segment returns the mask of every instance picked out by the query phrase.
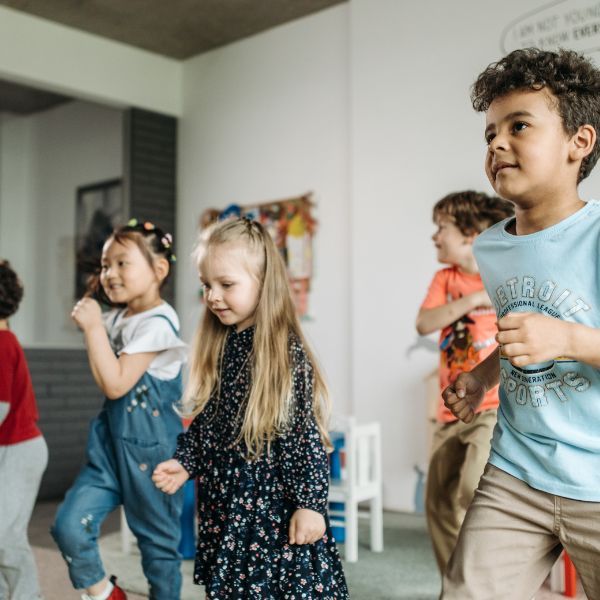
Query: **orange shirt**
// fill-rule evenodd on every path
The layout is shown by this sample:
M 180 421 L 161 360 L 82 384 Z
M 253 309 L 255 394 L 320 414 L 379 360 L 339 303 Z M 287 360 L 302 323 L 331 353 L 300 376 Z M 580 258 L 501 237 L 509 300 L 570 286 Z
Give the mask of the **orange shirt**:
M 441 392 L 463 371 L 470 371 L 496 349 L 495 336 L 497 332 L 495 310 L 491 307 L 474 310 L 443 329 L 440 334 L 440 355 L 439 374 Z M 464 273 L 456 267 L 447 267 L 436 272 L 421 308 L 429 309 L 438 307 L 484 288 L 480 275 Z M 498 385 L 487 393 L 477 412 L 498 407 Z M 438 421 L 446 423 L 457 419 L 444 405 L 440 394 L 437 415 Z

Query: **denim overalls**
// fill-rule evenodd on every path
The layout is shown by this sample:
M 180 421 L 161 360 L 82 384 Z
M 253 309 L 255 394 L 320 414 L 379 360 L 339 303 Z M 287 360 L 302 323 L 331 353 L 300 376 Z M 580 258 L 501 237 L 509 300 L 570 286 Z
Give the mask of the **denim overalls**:
M 162 380 L 145 373 L 127 394 L 116 400 L 106 399 L 101 412 L 91 423 L 87 447 L 87 463 L 82 469 L 59 508 L 51 532 L 67 563 L 71 580 L 75 589 L 87 588 L 101 580 L 105 575 L 99 553 L 97 540 L 102 522 L 111 511 L 122 504 L 130 527 L 137 539 L 142 558 L 142 568 L 150 586 L 150 598 L 154 600 L 179 600 L 181 581 L 179 545 L 181 527 L 180 520 L 183 498 L 181 490 L 173 496 L 165 494 L 155 487 L 151 479 L 152 472 L 157 464 L 173 456 L 176 446 L 177 435 L 182 432 L 182 424 L 172 405 L 182 397 L 181 372 L 172 380 Z M 176 333 L 178 332 L 171 322 L 165 315 L 154 315 L 149 318 L 165 318 Z

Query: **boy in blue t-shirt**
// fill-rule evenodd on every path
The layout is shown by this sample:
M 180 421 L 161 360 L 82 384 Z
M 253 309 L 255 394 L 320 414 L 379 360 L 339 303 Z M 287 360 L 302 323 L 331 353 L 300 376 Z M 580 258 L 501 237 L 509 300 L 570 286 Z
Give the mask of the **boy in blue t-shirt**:
M 500 402 L 490 458 L 466 518 L 443 581 L 443 600 L 528 599 L 536 592 L 563 548 L 570 554 L 589 598 L 600 599 L 600 343 L 600 202 L 581 200 L 576 187 L 590 173 L 600 156 L 597 134 L 600 130 L 600 72 L 590 61 L 571 51 L 548 52 L 532 48 L 515 51 L 483 71 L 472 88 L 473 108 L 486 113 L 486 173 L 496 193 L 515 204 L 515 217 L 502 221 L 479 236 L 473 247 L 484 284 L 497 312 L 499 349 L 468 373 L 461 374 L 443 393 L 446 406 L 460 419 L 469 423 L 486 390 L 500 382 Z

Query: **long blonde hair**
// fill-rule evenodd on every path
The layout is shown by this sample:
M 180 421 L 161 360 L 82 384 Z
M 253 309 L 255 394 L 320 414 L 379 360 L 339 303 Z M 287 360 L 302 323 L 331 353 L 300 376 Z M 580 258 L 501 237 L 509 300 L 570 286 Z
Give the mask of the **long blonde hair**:
M 249 458 L 258 458 L 266 447 L 268 452 L 274 439 L 285 432 L 290 424 L 293 392 L 292 385 L 292 362 L 290 354 L 290 337 L 297 337 L 312 368 L 313 386 L 312 409 L 324 443 L 328 447 L 327 423 L 330 412 L 329 395 L 321 371 L 303 335 L 293 303 L 285 265 L 270 235 L 260 223 L 243 218 L 224 222 L 215 226 L 196 253 L 198 268 L 206 252 L 217 246 L 234 243 L 244 245 L 250 255 L 256 258 L 257 270 L 256 275 L 260 285 L 259 298 L 255 313 L 255 330 L 253 340 L 251 371 L 251 387 L 239 436 L 245 443 Z M 219 384 L 220 361 L 229 329 L 206 307 L 193 343 L 189 378 L 183 401 L 184 412 L 193 416 L 203 411 Z

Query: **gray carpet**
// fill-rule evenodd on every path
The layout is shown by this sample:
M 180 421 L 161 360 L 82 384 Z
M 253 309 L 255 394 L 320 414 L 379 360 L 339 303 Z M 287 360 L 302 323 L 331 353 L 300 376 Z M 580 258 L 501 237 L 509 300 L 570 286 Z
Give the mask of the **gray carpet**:
M 378 554 L 370 552 L 367 542 L 369 538 L 366 523 L 361 525 L 359 537 L 360 542 L 358 563 L 345 563 L 344 567 L 352 600 L 433 600 L 438 597 L 440 582 L 427 534 L 423 517 L 418 515 L 398 513 L 385 513 L 384 519 L 385 533 L 385 552 Z M 126 590 L 142 594 L 148 589 L 142 573 L 137 550 L 126 556 L 121 551 L 120 534 L 113 533 L 101 538 L 101 550 L 107 572 L 118 574 L 120 583 Z M 192 561 L 185 561 L 183 568 L 184 587 L 181 600 L 200 600 L 204 598 L 202 588 L 192 584 Z M 343 545 L 339 546 L 343 557 Z
M 384 552 L 380 554 L 370 552 L 368 548 L 368 532 L 367 525 L 361 523 L 359 555 L 358 563 L 345 563 L 345 571 L 352 600 L 394 600 L 398 599 L 423 600 L 433 600 L 438 598 L 441 583 L 426 529 L 424 516 L 412 514 L 385 512 L 384 517 Z
M 419 514 L 384 512 L 384 553 L 372 553 L 368 546 L 369 536 L 367 522 L 361 523 L 359 533 L 359 560 L 355 563 L 344 563 L 344 568 L 352 600 L 437 600 L 440 592 L 440 579 L 428 536 L 424 516 Z M 101 540 L 102 552 L 108 572 L 118 573 L 120 583 L 129 591 L 143 594 L 148 589 L 139 564 L 139 555 L 124 556 L 120 550 L 120 535 L 114 532 Z M 192 584 L 193 561 L 183 561 L 183 591 L 181 600 L 204 600 L 203 589 Z M 565 600 L 564 595 L 550 592 L 547 582 L 536 595 L 534 600 Z M 576 599 L 583 600 L 587 596 L 580 590 Z M 340 551 L 343 557 L 344 546 L 340 544 Z
M 385 512 L 384 517 L 384 552 L 380 554 L 371 553 L 368 547 L 368 530 L 365 524 L 361 524 L 360 535 L 359 559 L 357 563 L 344 565 L 352 600 L 438 600 L 440 582 L 422 515 Z M 36 506 L 30 526 L 30 539 L 35 551 L 41 585 L 46 600 L 77 600 L 81 597 L 69 584 L 65 565 L 48 533 L 48 528 L 56 508 L 56 503 L 41 503 Z M 102 553 L 107 571 L 118 575 L 120 584 L 128 590 L 130 600 L 139 600 L 147 597 L 147 584 L 141 573 L 139 553 L 124 555 L 121 551 L 118 516 L 115 512 L 104 524 L 101 542 Z M 203 600 L 203 590 L 192 583 L 193 561 L 185 561 L 183 568 L 184 590 L 182 600 Z M 547 584 L 536 594 L 535 600 L 564 600 L 565 596 L 550 592 Z M 587 596 L 580 590 L 577 599 L 582 600 Z M 343 544 L 340 548 L 343 557 Z
M 134 543 L 131 554 L 123 554 L 121 550 L 121 537 L 119 532 L 103 536 L 100 540 L 100 549 L 106 572 L 118 575 L 118 584 L 128 592 L 133 592 L 145 596 L 148 592 L 148 585 L 142 571 L 140 554 Z M 184 560 L 182 566 L 182 576 L 183 582 L 181 600 L 204 600 L 205 596 L 202 587 L 193 584 L 192 576 L 193 572 L 193 560 Z

